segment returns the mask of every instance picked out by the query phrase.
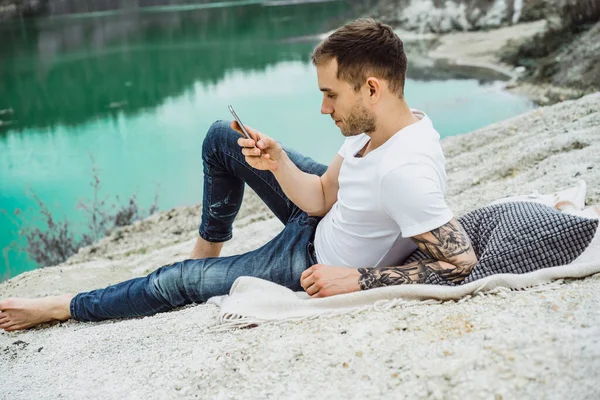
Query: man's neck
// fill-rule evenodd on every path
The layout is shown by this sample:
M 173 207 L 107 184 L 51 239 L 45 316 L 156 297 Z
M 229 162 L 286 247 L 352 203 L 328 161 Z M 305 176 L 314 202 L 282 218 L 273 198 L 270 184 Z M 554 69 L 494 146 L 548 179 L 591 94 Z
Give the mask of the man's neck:
M 414 115 L 405 101 L 402 100 L 380 113 L 386 117 L 382 118 L 378 118 L 376 130 L 367 134 L 371 138 L 364 152 L 363 156 L 381 146 L 395 134 L 404 128 L 419 121 L 419 118 Z

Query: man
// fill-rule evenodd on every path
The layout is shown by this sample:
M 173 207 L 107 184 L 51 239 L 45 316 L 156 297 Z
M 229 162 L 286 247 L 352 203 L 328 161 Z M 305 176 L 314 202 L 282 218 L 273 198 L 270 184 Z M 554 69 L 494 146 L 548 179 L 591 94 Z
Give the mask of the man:
M 319 88 L 323 93 L 321 113 L 330 115 L 347 140 L 328 167 L 290 150 L 284 150 L 277 141 L 256 130 L 249 129 L 255 140 L 243 138 L 237 125 L 218 122 L 212 125 L 203 144 L 204 182 L 203 212 L 198 239 L 190 259 L 159 268 L 149 275 L 90 292 L 37 299 L 7 299 L 0 301 L 0 328 L 9 331 L 27 328 L 49 320 L 97 321 L 106 319 L 150 315 L 227 293 L 236 278 L 247 275 L 267 279 L 295 290 L 303 289 L 312 297 L 322 297 L 391 285 L 422 282 L 432 270 L 452 282 L 461 282 L 478 262 L 469 239 L 444 201 L 446 173 L 438 135 L 426 114 L 409 108 L 404 97 L 406 59 L 402 42 L 390 27 L 372 20 L 360 19 L 340 28 L 317 46 L 311 58 L 317 70 Z M 282 232 L 261 248 L 242 255 L 219 257 L 223 242 L 231 238 L 232 223 L 241 205 L 244 183 L 253 188 L 285 226 Z M 417 247 L 429 255 L 427 259 L 405 265 L 401 264 Z

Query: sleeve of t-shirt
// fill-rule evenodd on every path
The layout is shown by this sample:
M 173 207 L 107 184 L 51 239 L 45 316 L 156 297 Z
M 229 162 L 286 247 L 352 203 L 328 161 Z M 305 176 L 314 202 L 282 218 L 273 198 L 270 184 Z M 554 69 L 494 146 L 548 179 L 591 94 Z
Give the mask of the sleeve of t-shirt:
M 405 166 L 397 167 L 386 174 L 382 180 L 381 193 L 382 208 L 399 226 L 403 237 L 407 238 L 425 233 L 444 225 L 452 219 L 453 215 L 445 200 L 442 184 L 435 170 L 429 166 Z

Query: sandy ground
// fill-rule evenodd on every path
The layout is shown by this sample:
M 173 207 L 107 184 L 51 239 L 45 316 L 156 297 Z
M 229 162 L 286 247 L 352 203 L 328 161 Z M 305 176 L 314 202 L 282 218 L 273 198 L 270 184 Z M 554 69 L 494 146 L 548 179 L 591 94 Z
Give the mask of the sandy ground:
M 218 311 L 214 305 L 192 305 L 176 311 L 143 318 L 95 323 L 67 322 L 21 332 L 0 333 L 0 398 L 11 399 L 82 398 L 134 399 L 196 398 L 293 398 L 322 397 L 440 399 L 478 398 L 495 399 L 522 398 L 576 399 L 599 398 L 600 358 L 600 276 L 565 283 L 557 289 L 541 292 L 518 292 L 476 298 L 462 303 L 450 302 L 328 318 L 217 333 L 210 331 Z M 542 108 L 466 135 L 445 139 L 443 145 L 447 159 L 449 202 L 457 216 L 500 197 L 537 191 L 550 192 L 573 185 L 580 178 L 589 183 L 587 204 L 600 203 L 600 93 Z M 193 246 L 200 211 L 198 206 L 165 211 L 115 234 L 86 249 L 63 265 L 25 273 L 0 284 L 0 298 L 11 296 L 37 296 L 92 289 L 148 273 L 161 265 L 185 258 Z M 281 229 L 281 224 L 271 217 L 254 195 L 249 194 L 235 226 L 234 239 L 226 244 L 224 254 L 244 252 L 264 243 Z

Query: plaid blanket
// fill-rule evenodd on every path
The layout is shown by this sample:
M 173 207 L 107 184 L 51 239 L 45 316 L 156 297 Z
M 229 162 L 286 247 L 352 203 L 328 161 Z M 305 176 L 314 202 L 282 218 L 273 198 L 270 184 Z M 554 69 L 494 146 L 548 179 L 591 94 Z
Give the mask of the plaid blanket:
M 492 205 L 475 210 L 458 219 L 470 238 L 479 261 L 472 272 L 461 284 L 466 284 L 488 276 L 502 273 L 521 274 L 531 272 L 539 269 L 569 264 L 585 250 L 592 240 L 598 227 L 599 221 L 562 213 L 552 208 L 539 203 L 523 202 L 512 202 Z M 427 279 L 426 284 L 457 286 L 456 284 L 445 279 L 436 274 L 431 274 Z M 418 249 L 405 261 L 407 263 L 430 257 Z

